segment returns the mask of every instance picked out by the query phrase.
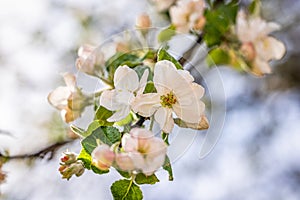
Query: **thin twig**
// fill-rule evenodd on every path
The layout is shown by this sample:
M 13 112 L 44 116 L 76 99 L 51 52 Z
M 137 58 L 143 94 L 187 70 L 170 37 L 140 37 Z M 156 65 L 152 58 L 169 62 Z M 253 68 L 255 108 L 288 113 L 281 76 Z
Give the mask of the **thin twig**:
M 55 151 L 66 144 L 67 144 L 74 141 L 75 140 L 67 140 L 69 141 L 65 141 L 56 143 L 44 148 L 37 152 L 35 153 L 29 154 L 11 155 L 13 156 L 2 155 L 0 152 L 0 158 L 3 158 L 9 160 L 14 159 L 18 159 L 35 158 L 43 158 L 47 155 L 49 155 L 50 156 L 46 159 L 51 160 L 53 158 Z

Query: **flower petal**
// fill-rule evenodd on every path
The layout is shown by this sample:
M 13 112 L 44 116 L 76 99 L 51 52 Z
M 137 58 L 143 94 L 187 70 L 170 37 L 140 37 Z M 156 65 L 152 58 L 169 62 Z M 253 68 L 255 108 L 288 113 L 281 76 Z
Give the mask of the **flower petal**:
M 261 76 L 265 74 L 270 74 L 272 72 L 271 69 L 270 64 L 269 66 L 268 61 L 263 60 L 258 57 L 254 60 L 251 71 L 254 75 Z
M 155 121 L 159 124 L 161 128 L 164 132 L 169 133 L 171 132 L 174 126 L 174 121 L 172 117 L 172 110 L 168 108 L 160 107 L 156 112 L 154 115 Z
M 181 119 L 189 123 L 195 123 L 199 122 L 201 117 L 204 113 L 205 108 L 205 104 L 200 100 L 198 99 L 197 101 L 196 98 L 194 102 L 190 104 L 185 104 L 179 105 L 181 104 L 175 104 L 173 105 L 173 109 L 176 115 Z
M 68 104 L 68 99 L 71 95 L 72 94 L 68 87 L 63 87 L 61 86 L 57 88 L 48 95 L 48 100 L 51 105 L 60 110 L 65 108 Z
M 65 82 L 68 88 L 73 92 L 76 90 L 76 78 L 74 74 L 70 73 L 64 73 L 63 76 Z
M 259 56 L 264 60 L 269 61 L 272 59 L 281 59 L 284 55 L 286 51 L 284 44 L 276 39 L 272 37 L 267 37 L 263 40 L 257 41 L 255 44 L 255 46 Z
M 115 111 L 121 109 L 122 106 L 123 105 L 118 102 L 116 97 L 117 93 L 117 91 L 115 90 L 106 90 L 101 94 L 100 99 L 100 105 L 108 109 L 108 110 Z
M 160 96 L 156 93 L 150 93 L 146 94 L 138 95 L 132 103 L 132 110 L 140 115 L 145 117 L 149 117 L 161 106 L 160 103 Z
M 119 90 L 127 90 L 131 92 L 133 92 L 137 90 L 139 86 L 139 79 L 137 73 L 132 69 L 131 69 L 127 66 L 119 66 L 115 72 L 114 77 L 114 84 L 116 89 Z
M 139 86 L 138 88 L 137 95 L 141 94 L 143 93 L 147 83 L 147 78 L 148 80 L 149 73 L 148 69 L 146 69 L 143 74 L 140 80 Z
M 120 121 L 128 116 L 130 112 L 130 106 L 126 106 L 126 104 L 123 108 L 122 106 L 121 109 L 117 110 L 111 117 L 106 120 L 109 122 L 115 122 Z

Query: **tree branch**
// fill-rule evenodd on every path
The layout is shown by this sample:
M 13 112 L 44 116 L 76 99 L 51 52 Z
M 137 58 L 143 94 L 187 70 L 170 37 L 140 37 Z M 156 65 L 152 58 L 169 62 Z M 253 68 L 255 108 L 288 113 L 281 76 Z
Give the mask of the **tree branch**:
M 39 151 L 35 153 L 30 154 L 26 154 L 14 155 L 10 156 L 2 155 L 0 152 L 0 158 L 2 158 L 6 160 L 19 159 L 36 158 L 43 158 L 47 155 L 49 155 L 50 156 L 46 159 L 49 160 L 51 160 L 53 157 L 56 150 L 65 145 L 74 141 L 75 140 L 69 140 L 67 141 L 59 142 L 51 145 L 42 149 Z

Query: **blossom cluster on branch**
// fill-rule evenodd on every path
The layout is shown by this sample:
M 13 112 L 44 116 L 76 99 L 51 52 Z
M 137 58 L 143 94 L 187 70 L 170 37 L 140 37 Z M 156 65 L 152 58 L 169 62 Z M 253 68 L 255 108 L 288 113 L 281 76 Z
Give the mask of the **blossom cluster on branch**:
M 206 116 L 205 104 L 201 98 L 206 94 L 203 86 L 196 82 L 190 72 L 184 69 L 183 63 L 179 61 L 168 52 L 168 45 L 175 35 L 193 35 L 196 39 L 196 43 L 203 43 L 208 52 L 206 59 L 208 66 L 225 65 L 260 76 L 271 72 L 269 61 L 282 58 L 285 53 L 285 45 L 268 34 L 280 28 L 277 24 L 263 20 L 260 16 L 260 1 L 255 0 L 247 7 L 241 7 L 237 0 L 227 1 L 181 0 L 150 1 L 158 10 L 170 20 L 170 24 L 167 28 L 160 30 L 156 40 L 161 44 L 157 49 L 148 47 L 138 48 L 134 46 L 141 41 L 116 41 L 114 54 L 107 56 L 105 50 L 91 45 L 84 45 L 78 49 L 78 57 L 75 65 L 79 71 L 95 77 L 108 87 L 93 94 L 86 94 L 76 84 L 76 77 L 69 73 L 63 74 L 67 86 L 60 86 L 48 95 L 48 99 L 51 105 L 60 110 L 63 120 L 68 123 L 80 118 L 87 106 L 95 106 L 94 119 L 86 130 L 71 124 L 71 128 L 81 139 L 82 150 L 78 155 L 68 152 L 63 155 L 59 170 L 63 177 L 69 179 L 74 175 L 79 176 L 83 174 L 84 169 L 91 170 L 97 174 L 104 174 L 115 168 L 124 179 L 115 182 L 110 188 L 114 199 L 142 199 L 143 195 L 139 188 L 140 184 L 155 184 L 159 181 L 155 174 L 158 169 L 162 168 L 168 172 L 170 181 L 174 179 L 170 160 L 167 154 L 170 143 L 167 138 L 172 132 L 175 125 L 181 128 L 188 128 L 198 130 L 204 130 L 209 128 L 209 121 Z M 144 44 L 153 23 L 148 15 L 143 14 L 136 19 L 136 27 Z M 153 129 L 155 122 L 160 129 L 159 133 Z

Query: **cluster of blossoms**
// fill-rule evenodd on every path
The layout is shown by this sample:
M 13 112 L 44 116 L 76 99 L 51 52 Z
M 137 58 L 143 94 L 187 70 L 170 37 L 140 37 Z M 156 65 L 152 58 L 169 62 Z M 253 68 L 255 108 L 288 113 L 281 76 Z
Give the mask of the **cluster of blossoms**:
M 114 167 L 123 171 L 134 173 L 141 172 L 148 176 L 152 175 L 152 174 L 164 164 L 165 159 L 167 150 L 167 146 L 163 140 L 154 136 L 152 132 L 145 129 L 139 128 L 133 128 L 129 133 L 125 133 L 122 138 L 121 144 L 122 148 L 114 149 L 105 144 L 99 145 L 92 153 L 93 161 L 98 168 L 102 170 L 107 170 L 110 166 L 114 165 Z
M 169 180 L 173 179 L 171 164 L 167 154 L 169 144 L 168 137 L 173 131 L 175 126 L 200 130 L 209 129 L 209 122 L 205 115 L 205 105 L 202 100 L 206 90 L 196 82 L 190 72 L 184 69 L 181 63 L 169 54 L 165 48 L 175 34 L 194 34 L 198 43 L 205 43 L 208 51 L 208 57 L 217 65 L 228 65 L 248 71 L 258 76 L 271 72 L 269 61 L 282 58 L 285 52 L 285 45 L 268 34 L 279 29 L 278 25 L 274 23 L 269 23 L 248 11 L 239 10 L 236 0 L 228 2 L 210 1 L 209 5 L 203 0 L 151 0 L 160 12 L 167 13 L 170 21 L 170 26 L 159 33 L 158 40 L 162 44 L 157 50 L 145 48 L 138 49 L 135 45 L 146 41 L 148 32 L 153 23 L 147 14 L 140 15 L 136 21 L 136 27 L 144 38 L 143 42 L 116 40 L 114 44 L 115 54 L 107 56 L 105 50 L 101 51 L 92 45 L 85 45 L 79 48 L 75 66 L 78 70 L 101 80 L 101 81 L 109 87 L 90 95 L 85 94 L 76 84 L 75 76 L 69 73 L 63 75 L 66 85 L 57 88 L 49 94 L 48 100 L 56 109 L 60 110 L 63 120 L 68 123 L 80 118 L 86 107 L 93 105 L 95 109 L 94 121 L 85 130 L 74 125 L 70 127 L 81 139 L 82 150 L 78 155 L 67 152 L 62 156 L 59 171 L 65 179 L 70 179 L 73 175 L 80 176 L 87 169 L 99 174 L 107 173 L 113 168 L 117 170 L 124 179 L 113 184 L 111 190 L 115 199 L 142 199 L 141 193 L 137 185 L 142 184 L 153 184 L 159 181 L 154 173 L 161 167 L 169 173 Z M 156 136 L 153 131 L 154 123 L 159 125 L 161 138 Z M 128 188 L 123 195 L 121 187 Z M 134 192 L 136 196 L 127 197 Z
M 240 42 L 241 42 L 240 51 L 242 55 L 251 66 L 251 72 L 258 76 L 271 73 L 271 69 L 268 62 L 273 59 L 280 60 L 284 55 L 286 50 L 284 44 L 273 37 L 268 35 L 272 32 L 280 29 L 280 26 L 278 24 L 271 22 L 267 22 L 259 17 L 255 17 L 247 16 L 243 10 L 238 13 L 235 32 Z
M 69 152 L 65 152 L 61 158 L 61 162 L 60 164 L 59 171 L 61 174 L 63 179 L 65 179 L 69 180 L 73 175 L 80 176 L 84 173 L 84 167 L 83 163 L 79 160 L 77 160 L 77 156 L 73 153 Z

